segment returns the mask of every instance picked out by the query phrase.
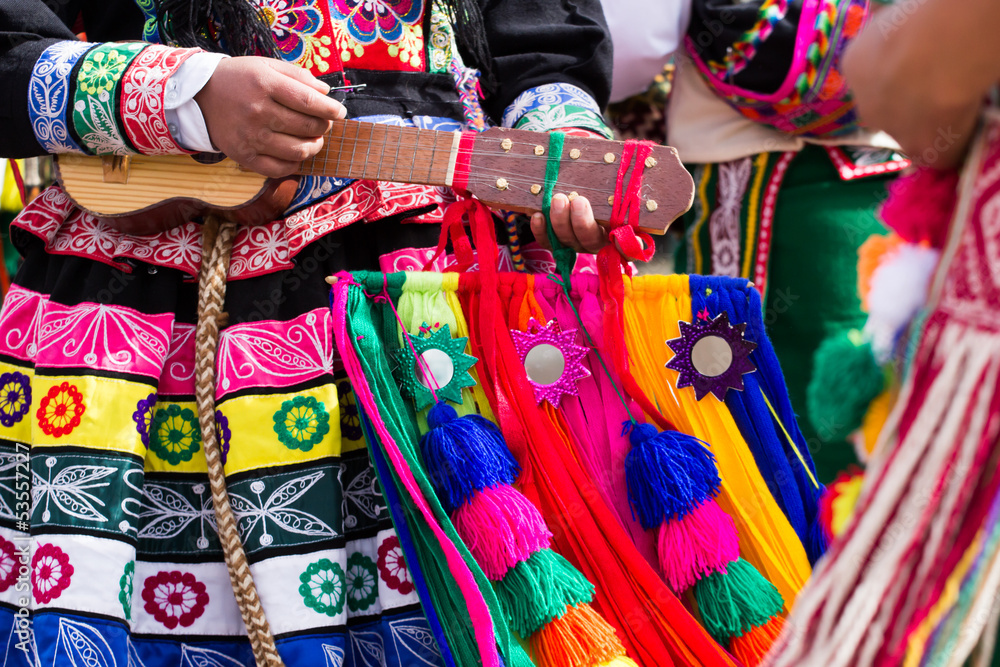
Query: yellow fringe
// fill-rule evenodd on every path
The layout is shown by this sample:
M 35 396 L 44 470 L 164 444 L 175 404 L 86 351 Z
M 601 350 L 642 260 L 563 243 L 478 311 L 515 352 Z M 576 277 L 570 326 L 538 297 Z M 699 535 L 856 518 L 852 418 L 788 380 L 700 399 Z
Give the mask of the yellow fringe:
M 625 318 L 626 340 L 633 373 L 637 381 L 667 418 L 680 430 L 708 442 L 716 458 L 723 486 L 717 500 L 721 508 L 734 519 L 739 533 L 741 555 L 776 586 L 785 603 L 785 610 L 789 611 L 800 590 L 811 574 L 811 567 L 801 542 L 770 492 L 742 435 L 727 407 L 711 395 L 697 402 L 693 388 L 677 389 L 678 372 L 664 368 L 673 354 L 664 341 L 679 337 L 679 320 L 691 321 L 691 298 L 687 276 L 640 276 L 626 283 Z

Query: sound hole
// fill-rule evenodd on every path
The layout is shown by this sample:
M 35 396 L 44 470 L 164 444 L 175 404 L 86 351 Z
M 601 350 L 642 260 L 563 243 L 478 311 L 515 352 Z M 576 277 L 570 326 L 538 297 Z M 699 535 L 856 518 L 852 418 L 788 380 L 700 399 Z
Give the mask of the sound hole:
M 191 157 L 196 161 L 202 164 L 209 165 L 220 163 L 228 157 L 222 153 L 211 153 L 203 152 L 194 154 Z

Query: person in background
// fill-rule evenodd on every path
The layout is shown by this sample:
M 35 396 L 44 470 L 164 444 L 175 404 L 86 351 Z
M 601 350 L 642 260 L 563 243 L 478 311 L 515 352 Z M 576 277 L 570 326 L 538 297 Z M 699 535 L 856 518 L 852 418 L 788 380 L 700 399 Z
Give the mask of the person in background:
M 764 104 L 740 104 L 738 87 L 751 98 L 778 99 L 802 76 L 814 77 L 802 91 L 806 99 L 824 85 L 843 94 L 837 59 L 850 31 L 856 31 L 864 17 L 865 2 L 835 1 L 820 3 L 828 17 L 825 36 L 799 27 L 803 2 L 715 2 L 674 0 L 643 11 L 643 21 L 636 21 L 627 3 L 604 2 L 615 47 L 615 73 L 627 73 L 615 81 L 613 98 L 641 91 L 640 78 L 653 76 L 673 52 L 675 71 L 666 117 L 667 144 L 675 147 L 695 178 L 697 191 L 693 208 L 676 227 L 682 234 L 674 270 L 696 274 L 736 276 L 752 280 L 765 298 L 765 320 L 821 481 L 828 482 L 858 458 L 847 436 L 860 426 L 864 408 L 874 396 L 850 397 L 863 408 L 837 412 L 838 401 L 809 401 L 816 352 L 824 341 L 863 327 L 865 319 L 857 293 L 857 250 L 870 235 L 885 233 L 875 214 L 895 173 L 907 165 L 888 135 L 857 127 L 850 112 L 828 123 L 816 112 L 808 122 L 802 112 L 797 122 L 775 122 L 776 116 L 761 110 Z M 816 80 L 816 69 L 790 55 L 815 40 L 823 78 Z M 802 100 L 786 99 L 784 109 L 806 107 Z
M 1000 217 L 1000 115 L 996 106 L 1000 64 L 994 38 L 1000 27 L 1000 6 L 989 0 L 969 0 L 959 10 L 948 0 L 901 1 L 879 10 L 846 53 L 842 66 L 864 123 L 888 131 L 917 162 L 920 168 L 900 179 L 882 213 L 886 223 L 905 243 L 938 251 L 941 258 L 929 282 L 899 275 L 900 298 L 919 300 L 923 311 L 911 326 L 914 342 L 898 401 L 883 430 L 853 518 L 801 594 L 768 663 L 770 667 L 814 666 L 891 667 L 898 665 L 996 665 L 997 597 L 1000 590 L 1000 504 L 997 439 L 1000 420 L 1000 317 L 1000 256 L 996 251 Z

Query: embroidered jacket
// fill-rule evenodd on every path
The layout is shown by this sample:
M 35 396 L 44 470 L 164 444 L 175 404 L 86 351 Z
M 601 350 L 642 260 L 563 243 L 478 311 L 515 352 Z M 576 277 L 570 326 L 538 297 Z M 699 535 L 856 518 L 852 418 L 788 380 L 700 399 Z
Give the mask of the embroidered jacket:
M 611 47 L 598 0 L 481 0 L 497 88 L 488 99 L 479 100 L 476 72 L 466 68 L 455 44 L 450 21 L 432 0 L 383 0 L 384 13 L 373 14 L 375 4 L 364 0 L 247 0 L 259 3 L 270 20 L 280 55 L 334 84 L 347 79 L 367 86 L 343 99 L 351 117 L 362 120 L 445 130 L 480 129 L 489 123 L 541 131 L 573 127 L 610 136 L 600 114 L 610 89 Z M 66 152 L 151 155 L 184 152 L 169 129 L 164 108 L 169 79 L 197 49 L 179 49 L 152 43 L 158 39 L 150 0 L 109 0 L 65 0 L 50 8 L 40 0 L 0 0 L 0 156 L 13 157 Z M 239 232 L 230 278 L 247 277 L 291 267 L 294 256 L 304 246 L 332 230 L 354 222 L 392 217 L 434 222 L 456 195 L 442 188 L 310 177 L 302 179 L 294 200 L 282 220 Z M 49 252 L 85 255 L 126 268 L 125 257 L 196 273 L 200 254 L 200 229 L 194 222 L 153 237 L 133 237 L 117 232 L 73 205 L 59 187 L 52 187 L 27 209 L 15 224 L 46 241 Z M 89 42 L 78 41 L 69 26 L 85 29 Z

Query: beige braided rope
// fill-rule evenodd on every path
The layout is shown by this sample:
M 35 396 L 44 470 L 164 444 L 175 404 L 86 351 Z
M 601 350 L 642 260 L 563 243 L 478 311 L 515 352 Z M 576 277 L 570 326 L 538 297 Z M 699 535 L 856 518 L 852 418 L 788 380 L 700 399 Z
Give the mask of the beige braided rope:
M 215 365 L 220 326 L 224 317 L 223 308 L 231 250 L 236 231 L 236 223 L 209 216 L 204 225 L 203 236 L 203 254 L 199 283 L 198 318 L 196 333 L 196 400 L 218 530 L 236 600 L 241 613 L 258 667 L 283 667 L 251 574 L 227 491 L 219 443 L 216 436 L 215 403 Z

